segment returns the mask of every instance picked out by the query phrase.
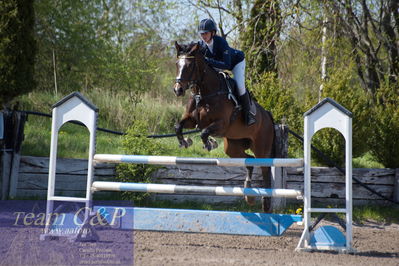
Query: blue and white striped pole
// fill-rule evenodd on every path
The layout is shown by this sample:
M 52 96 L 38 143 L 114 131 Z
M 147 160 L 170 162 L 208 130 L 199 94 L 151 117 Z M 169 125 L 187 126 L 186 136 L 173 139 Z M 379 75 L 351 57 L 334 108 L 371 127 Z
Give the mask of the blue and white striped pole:
M 299 167 L 303 166 L 303 159 L 291 158 L 195 158 L 185 157 L 163 156 L 128 155 L 100 154 L 96 154 L 93 159 L 97 162 L 120 163 L 152 164 L 155 165 L 174 165 L 183 164 L 204 165 L 227 166 L 245 167 L 249 166 L 266 167 Z
M 302 199 L 302 193 L 300 190 L 290 189 L 276 189 L 254 188 L 231 187 L 215 186 L 190 186 L 184 185 L 162 184 L 134 183 L 111 182 L 101 181 L 95 181 L 92 185 L 92 191 L 123 191 L 156 193 L 179 194 L 199 194 L 208 195 L 231 196 L 237 196 L 278 197 Z

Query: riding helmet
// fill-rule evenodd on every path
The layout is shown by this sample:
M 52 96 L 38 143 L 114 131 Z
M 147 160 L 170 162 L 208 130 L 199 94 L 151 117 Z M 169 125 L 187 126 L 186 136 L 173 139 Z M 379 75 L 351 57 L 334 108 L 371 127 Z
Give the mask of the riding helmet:
M 200 34 L 208 32 L 214 31 L 216 32 L 217 30 L 215 22 L 211 19 L 204 19 L 199 23 L 198 30 L 198 31 Z

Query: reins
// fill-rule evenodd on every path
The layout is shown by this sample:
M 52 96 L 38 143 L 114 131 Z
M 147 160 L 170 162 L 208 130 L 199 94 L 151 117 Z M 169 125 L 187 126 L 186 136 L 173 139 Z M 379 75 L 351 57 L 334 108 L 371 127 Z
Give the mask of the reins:
M 201 92 L 201 86 L 198 84 L 198 80 L 191 79 L 195 71 L 196 68 L 199 77 L 201 73 L 200 73 L 198 65 L 197 60 L 195 60 L 195 66 L 190 74 L 190 78 L 186 79 L 189 83 L 189 87 L 192 91 L 192 96 L 197 95 L 201 97 L 201 99 L 205 99 L 211 97 L 219 95 L 227 94 L 229 92 L 225 90 L 224 90 L 223 86 L 219 86 L 220 89 L 213 93 L 204 95 Z M 183 55 L 178 57 L 179 61 L 181 59 L 196 59 L 196 57 L 194 56 Z M 195 88 L 199 88 L 197 92 L 194 91 Z M 205 69 L 202 74 L 205 75 L 206 69 Z M 183 79 L 176 79 L 177 82 Z M 199 81 L 200 82 L 202 83 L 202 77 Z M 218 76 L 218 78 L 220 82 L 220 78 Z
M 228 88 L 227 91 L 221 84 L 221 78 L 218 74 L 219 85 L 219 89 L 215 92 L 207 94 L 202 94 L 201 88 L 204 84 L 199 84 L 197 83 L 202 83 L 203 77 L 206 73 L 206 67 L 204 70 L 201 77 L 201 72 L 199 69 L 197 61 L 195 56 L 182 55 L 178 57 L 178 60 L 184 59 L 195 59 L 195 65 L 186 81 L 188 81 L 188 88 L 191 89 L 191 94 L 193 98 L 195 101 L 195 108 L 197 115 L 196 116 L 197 123 L 197 127 L 200 120 L 199 113 L 199 108 L 200 102 L 204 100 L 215 96 L 224 95 L 226 94 L 230 96 L 231 92 Z M 200 80 L 194 80 L 193 77 L 195 70 L 197 70 L 198 78 L 200 78 Z M 176 79 L 176 83 L 182 81 L 182 79 Z

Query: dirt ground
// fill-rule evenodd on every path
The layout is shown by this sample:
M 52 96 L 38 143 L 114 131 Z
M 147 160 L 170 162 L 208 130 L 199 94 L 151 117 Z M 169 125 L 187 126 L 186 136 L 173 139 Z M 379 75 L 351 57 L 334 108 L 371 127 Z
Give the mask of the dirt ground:
M 299 253 L 294 251 L 302 232 L 302 226 L 295 225 L 286 231 L 282 237 L 235 236 L 227 235 L 138 231 L 134 232 L 123 230 L 108 230 L 96 231 L 101 234 L 99 242 L 70 242 L 65 239 L 57 241 L 40 241 L 39 236 L 42 230 L 34 227 L 12 227 L 0 226 L 0 266 L 23 265 L 69 265 L 73 266 L 82 265 L 171 265 L 175 266 L 184 265 L 293 265 L 399 265 L 399 224 L 393 224 L 384 226 L 370 223 L 362 226 L 354 226 L 354 248 L 358 249 L 355 255 L 320 252 L 307 252 Z
M 138 231 L 134 233 L 134 257 L 135 265 L 297 265 L 399 265 L 399 224 L 383 225 L 369 223 L 366 225 L 354 226 L 354 247 L 357 251 L 355 255 L 320 252 L 303 252 L 299 253 L 294 251 L 302 232 L 302 226 L 295 225 L 286 231 L 282 237 L 230 236 L 224 235 L 181 233 L 167 233 Z

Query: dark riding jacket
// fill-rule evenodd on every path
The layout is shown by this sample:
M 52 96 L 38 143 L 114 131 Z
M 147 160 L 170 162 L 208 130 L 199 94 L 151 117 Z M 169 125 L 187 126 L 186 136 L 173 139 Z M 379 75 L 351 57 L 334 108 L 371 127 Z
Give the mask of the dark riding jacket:
M 199 41 L 199 44 L 207 62 L 213 67 L 220 69 L 227 70 L 231 70 L 239 63 L 244 60 L 245 56 L 243 52 L 239 50 L 234 49 L 230 47 L 225 39 L 219 36 L 215 35 L 213 38 L 213 54 L 209 49 L 207 45 L 203 40 Z

